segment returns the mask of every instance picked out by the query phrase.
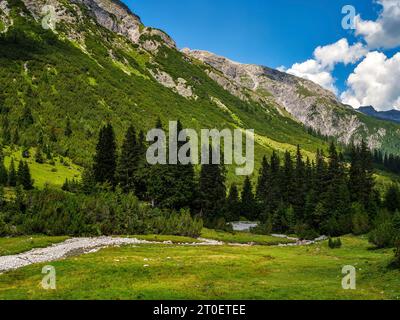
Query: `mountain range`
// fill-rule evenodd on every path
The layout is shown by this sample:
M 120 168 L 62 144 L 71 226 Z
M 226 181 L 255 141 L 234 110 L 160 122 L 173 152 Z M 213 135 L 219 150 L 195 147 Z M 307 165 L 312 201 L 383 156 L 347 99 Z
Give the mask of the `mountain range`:
M 367 107 L 361 107 L 357 110 L 362 113 L 379 119 L 390 121 L 397 123 L 400 123 L 400 111 L 394 109 L 387 111 L 377 111 L 374 107 L 370 106 L 365 106 Z
M 229 128 L 256 129 L 256 159 L 259 164 L 262 155 L 275 151 L 296 150 L 297 145 L 301 145 L 306 155 L 313 157 L 317 148 L 326 148 L 326 143 L 322 136 L 332 136 L 344 143 L 365 139 L 371 148 L 400 155 L 400 125 L 371 117 L 341 103 L 333 93 L 310 81 L 263 66 L 238 63 L 203 50 L 178 49 L 174 40 L 162 30 L 144 26 L 140 18 L 121 2 L 116 0 L 0 0 L 0 108 L 4 134 L 9 135 L 14 143 L 24 145 L 46 144 L 56 153 L 70 157 L 78 164 L 88 164 L 93 154 L 99 128 L 107 122 L 113 123 L 119 143 L 129 123 L 133 123 L 138 130 L 147 130 L 153 127 L 159 116 L 165 126 L 169 120 L 180 119 L 185 127 L 197 129 L 206 128 Z M 42 29 L 43 7 L 50 4 L 55 8 L 57 22 L 55 30 Z M 32 121 L 25 122 L 26 114 L 31 115 Z M 67 125 L 73 133 L 65 135 Z

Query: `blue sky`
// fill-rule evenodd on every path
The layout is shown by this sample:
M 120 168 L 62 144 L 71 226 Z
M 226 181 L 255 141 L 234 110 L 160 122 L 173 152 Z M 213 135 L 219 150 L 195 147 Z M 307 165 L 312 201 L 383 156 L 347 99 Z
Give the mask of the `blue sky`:
M 313 53 L 316 47 L 334 43 L 342 38 L 346 38 L 350 44 L 361 41 L 359 37 L 354 37 L 354 31 L 344 30 L 341 25 L 343 16 L 341 12 L 344 5 L 352 4 L 363 19 L 375 21 L 382 10 L 382 5 L 372 0 L 283 0 L 278 1 L 266 0 L 186 0 L 124 0 L 134 13 L 138 14 L 145 25 L 162 29 L 172 36 L 180 48 L 186 47 L 207 50 L 227 57 L 233 60 L 245 63 L 251 63 L 275 67 L 283 66 L 290 68 L 295 62 L 300 63 L 313 57 Z M 344 65 L 339 62 L 331 72 L 339 94 L 346 89 L 346 80 L 357 64 Z M 397 52 L 395 49 L 381 51 L 389 57 Z

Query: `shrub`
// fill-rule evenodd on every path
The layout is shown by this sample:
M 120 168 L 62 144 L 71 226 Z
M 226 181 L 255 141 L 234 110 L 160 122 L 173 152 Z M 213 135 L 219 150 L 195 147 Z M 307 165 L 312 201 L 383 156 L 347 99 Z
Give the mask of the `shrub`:
M 358 235 L 367 234 L 370 230 L 370 225 L 368 213 L 365 211 L 362 205 L 358 203 L 354 203 L 352 206 L 352 230 L 353 234 Z
M 378 215 L 375 221 L 375 227 L 369 235 L 369 241 L 374 244 L 379 248 L 394 247 L 397 238 L 400 230 L 396 229 L 397 221 L 400 218 L 397 214 L 393 216 L 386 210 L 381 210 Z
M 330 237 L 328 241 L 328 244 L 329 248 L 333 249 L 340 248 L 342 247 L 342 243 L 340 238 L 334 239 Z
M 396 244 L 395 254 L 394 265 L 398 268 L 400 268 L 400 241 L 398 240 Z
M 386 221 L 381 224 L 380 224 L 370 233 L 369 237 L 369 241 L 374 244 L 379 248 L 381 248 L 392 247 L 394 243 L 394 229 L 392 224 L 390 221 Z
M 12 223 L 17 226 L 19 234 L 44 234 L 54 236 L 60 235 L 81 236 L 89 236 L 110 235 L 155 233 L 188 236 L 195 237 L 199 236 L 203 226 L 202 220 L 198 218 L 192 218 L 188 210 L 183 210 L 178 213 L 174 212 L 162 211 L 152 208 L 148 205 L 140 202 L 133 194 L 125 194 L 118 190 L 114 192 L 104 191 L 89 195 L 79 194 L 53 190 L 46 188 L 42 191 L 36 190 L 20 194 L 14 202 L 8 204 L 8 217 L 12 219 Z M 8 232 L 0 219 L 0 233 Z
M 297 224 L 295 228 L 295 234 L 301 239 L 309 240 L 313 240 L 319 236 L 319 235 L 316 231 L 311 228 L 306 224 Z

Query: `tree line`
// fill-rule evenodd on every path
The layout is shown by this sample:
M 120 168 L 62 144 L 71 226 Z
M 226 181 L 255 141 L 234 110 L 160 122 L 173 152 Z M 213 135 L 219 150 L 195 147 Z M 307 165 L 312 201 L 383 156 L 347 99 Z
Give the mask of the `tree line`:
M 197 175 L 193 164 L 148 165 L 145 157 L 147 146 L 143 131 L 137 132 L 133 126 L 128 127 L 119 154 L 112 125 L 109 124 L 101 128 L 92 167 L 84 172 L 82 182 L 82 190 L 87 193 L 91 193 L 100 185 L 107 185 L 111 188 L 119 187 L 125 192 L 133 192 L 140 200 L 149 202 L 155 207 L 176 210 L 187 208 L 195 215 L 200 216 L 208 227 L 224 227 L 227 221 L 236 221 L 242 218 L 262 222 L 257 232 L 268 233 L 274 232 L 285 233 L 295 233 L 308 237 L 324 234 L 335 236 L 353 232 L 364 233 L 370 229 L 382 203 L 373 178 L 373 160 L 371 152 L 364 141 L 359 145 L 352 145 L 350 149 L 350 159 L 348 163 L 333 141 L 327 155 L 318 149 L 315 160 L 305 159 L 299 146 L 295 155 L 287 151 L 282 158 L 274 151 L 270 158 L 264 157 L 262 163 L 257 182 L 254 186 L 250 177 L 246 177 L 241 191 L 234 183 L 227 189 L 226 182 L 226 169 L 224 164 L 210 164 L 202 165 Z M 210 158 L 217 152 L 210 147 Z M 156 128 L 163 128 L 159 119 L 156 124 Z M 178 120 L 178 132 L 182 129 L 182 125 Z

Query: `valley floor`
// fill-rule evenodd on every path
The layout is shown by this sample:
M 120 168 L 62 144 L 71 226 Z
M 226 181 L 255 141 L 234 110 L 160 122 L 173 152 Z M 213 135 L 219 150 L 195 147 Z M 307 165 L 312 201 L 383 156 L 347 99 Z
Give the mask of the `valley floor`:
M 195 239 L 189 247 L 178 243 L 188 243 L 189 238 L 161 236 L 145 236 L 146 240 L 169 243 L 146 243 L 142 241 L 117 247 L 112 247 L 77 256 L 71 255 L 64 259 L 46 263 L 34 264 L 0 274 L 0 299 L 400 299 L 400 271 L 391 269 L 388 266 L 393 256 L 393 250 L 373 250 L 365 238 L 349 236 L 343 238 L 343 248 L 334 250 L 329 249 L 326 242 L 319 243 L 309 246 L 288 247 L 262 246 L 199 245 Z M 39 247 L 62 242 L 65 238 L 40 237 L 30 238 L 0 239 L 0 245 L 3 249 L 6 243 L 8 250 L 0 255 L 20 253 L 37 246 L 28 244 L 36 241 Z M 357 268 L 357 290 L 342 290 L 342 268 L 347 265 L 351 265 Z M 56 290 L 45 290 L 41 287 L 42 269 L 46 265 L 54 266 L 56 271 Z M 206 231 L 210 236 L 212 231 Z

